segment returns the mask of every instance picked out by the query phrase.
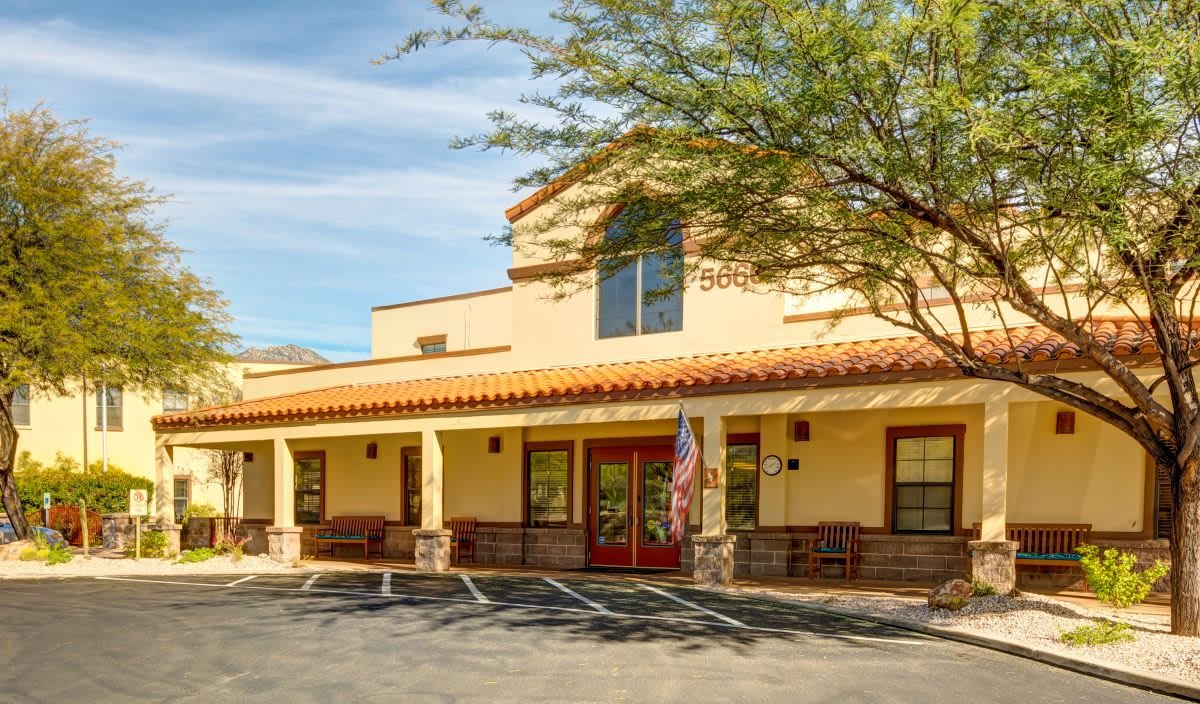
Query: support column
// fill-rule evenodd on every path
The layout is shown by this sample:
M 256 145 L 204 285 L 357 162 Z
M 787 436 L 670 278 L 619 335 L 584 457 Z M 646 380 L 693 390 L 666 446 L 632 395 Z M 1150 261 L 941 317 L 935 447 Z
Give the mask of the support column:
M 705 476 L 715 470 L 717 481 L 716 488 L 702 488 L 702 535 L 692 535 L 694 551 L 694 580 L 699 585 L 727 585 L 732 582 L 734 565 L 733 554 L 735 536 L 726 534 L 725 506 L 726 479 L 725 475 L 726 453 L 725 418 L 715 415 L 704 417 L 703 446 L 703 462 L 701 466 L 700 486 L 704 486 Z
M 155 485 L 153 514 L 157 523 L 166 526 L 175 524 L 174 507 L 174 473 L 173 458 L 174 448 L 166 443 L 166 437 L 162 435 L 155 435 Z
M 985 403 L 981 502 L 982 515 L 980 540 L 969 542 L 972 556 L 972 573 L 974 578 L 991 584 L 1000 593 L 1010 593 L 1016 588 L 1015 555 L 1019 544 L 1007 539 L 1006 520 L 1008 454 L 1009 445 L 1008 424 L 1008 402 L 1004 398 Z
M 295 471 L 293 455 L 287 441 L 282 438 L 275 438 L 273 442 L 274 486 L 274 524 L 266 528 L 269 557 L 275 561 L 287 563 L 295 562 L 301 558 L 301 528 L 295 526 Z
M 415 566 L 419 571 L 440 572 L 448 570 L 450 565 L 450 531 L 443 528 L 444 450 L 442 432 L 430 429 L 422 430 L 422 469 L 421 529 L 414 530 L 415 540 Z

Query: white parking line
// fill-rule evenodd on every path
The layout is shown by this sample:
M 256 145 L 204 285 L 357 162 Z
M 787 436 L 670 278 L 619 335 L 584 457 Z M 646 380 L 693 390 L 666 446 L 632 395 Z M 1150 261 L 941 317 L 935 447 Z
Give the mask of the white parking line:
M 392 594 L 391 589 L 391 583 L 392 573 L 388 572 L 385 572 L 382 577 L 381 594 L 385 596 L 389 596 Z
M 321 575 L 320 573 L 313 575 L 305 582 L 301 588 L 302 591 L 310 591 L 313 585 Z
M 601 613 L 612 615 L 611 611 L 600 604 L 578 593 L 557 581 L 546 576 L 545 581 L 582 602 Z
M 482 603 L 491 603 L 489 599 L 484 595 L 482 593 L 473 582 L 469 576 L 465 574 L 461 574 L 460 577 L 469 590 L 477 600 Z
M 747 627 L 741 622 L 705 607 L 683 599 L 677 596 L 660 589 L 647 584 L 640 584 L 643 588 L 672 600 L 682 605 L 710 615 L 732 625 L 740 627 Z
M 225 585 L 229 587 L 235 586 L 246 582 L 255 578 L 258 575 L 250 575 L 234 581 Z

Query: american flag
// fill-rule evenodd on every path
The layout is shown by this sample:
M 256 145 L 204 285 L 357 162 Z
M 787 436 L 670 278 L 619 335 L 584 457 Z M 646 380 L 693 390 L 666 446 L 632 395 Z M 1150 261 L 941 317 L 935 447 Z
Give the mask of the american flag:
M 682 541 L 685 533 L 694 492 L 694 478 L 700 458 L 700 453 L 689 423 L 681 403 L 678 418 L 678 423 L 675 447 L 675 460 L 670 518 L 672 539 L 677 543 Z

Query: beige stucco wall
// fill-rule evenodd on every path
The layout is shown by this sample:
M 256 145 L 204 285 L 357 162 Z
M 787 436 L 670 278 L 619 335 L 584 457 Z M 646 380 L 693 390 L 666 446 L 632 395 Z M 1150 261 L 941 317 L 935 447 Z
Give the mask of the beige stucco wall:
M 372 310 L 371 323 L 372 335 L 371 356 L 375 359 L 421 354 L 417 338 L 443 334 L 447 336 L 447 351 L 452 351 L 508 345 L 512 339 L 512 307 L 511 291 L 504 289 L 394 306 L 383 306 Z

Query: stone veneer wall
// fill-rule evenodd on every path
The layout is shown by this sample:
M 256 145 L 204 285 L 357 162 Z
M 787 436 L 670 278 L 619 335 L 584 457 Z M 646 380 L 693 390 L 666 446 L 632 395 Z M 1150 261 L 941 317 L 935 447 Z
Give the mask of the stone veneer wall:
M 556 528 L 534 528 L 479 526 L 477 530 L 475 562 L 479 564 L 508 565 L 521 565 L 564 568 L 577 568 L 586 566 L 586 552 L 585 535 L 582 529 Z M 383 549 L 384 558 L 410 560 L 414 559 L 415 545 L 414 528 L 407 526 L 386 526 Z M 302 555 L 316 555 L 314 535 L 317 528 L 309 526 L 304 528 L 301 541 Z M 342 545 L 334 547 L 336 557 L 362 558 L 362 549 L 355 546 Z

